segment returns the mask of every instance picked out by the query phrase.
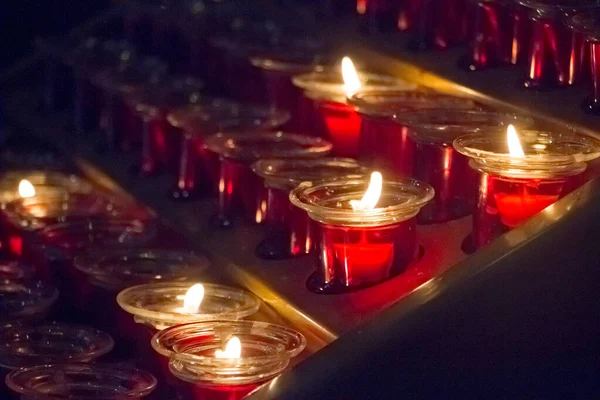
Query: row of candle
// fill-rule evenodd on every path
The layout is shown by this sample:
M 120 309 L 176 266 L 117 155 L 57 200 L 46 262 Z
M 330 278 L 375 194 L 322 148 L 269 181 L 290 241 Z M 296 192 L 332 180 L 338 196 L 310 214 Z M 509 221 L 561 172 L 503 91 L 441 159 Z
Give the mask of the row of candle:
M 169 379 L 187 399 L 241 398 L 254 388 L 282 372 L 306 344 L 302 335 L 288 328 L 262 322 L 237 320 L 255 314 L 261 304 L 255 297 L 241 290 L 220 285 L 196 283 L 209 275 L 210 263 L 207 258 L 181 249 L 171 249 L 160 232 L 164 229 L 143 208 L 126 200 L 100 190 L 82 178 L 57 172 L 35 172 L 15 171 L 0 178 L 3 205 L 2 242 L 7 244 L 13 260 L 1 264 L 0 307 L 5 311 L 0 318 L 0 363 L 10 389 L 26 398 L 97 398 L 108 399 L 144 397 L 153 391 L 158 381 L 150 374 L 140 370 L 99 364 L 81 365 L 107 355 L 115 344 L 112 338 L 140 344 L 136 357 L 154 374 Z M 63 317 L 80 310 L 94 325 L 106 330 L 110 335 L 91 327 L 58 322 L 44 322 L 53 307 L 60 309 Z M 157 352 L 154 358 L 148 350 L 150 340 Z M 180 382 L 168 376 L 180 378 Z

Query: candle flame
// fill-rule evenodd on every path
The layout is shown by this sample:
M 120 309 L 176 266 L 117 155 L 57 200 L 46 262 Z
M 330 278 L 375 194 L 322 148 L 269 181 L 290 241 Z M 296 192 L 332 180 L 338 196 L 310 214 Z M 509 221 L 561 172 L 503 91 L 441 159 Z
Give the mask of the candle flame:
M 350 204 L 355 211 L 363 210 L 369 210 L 374 209 L 378 202 L 380 198 L 382 189 L 383 179 L 381 173 L 376 171 L 371 174 L 370 182 L 368 187 L 366 191 L 361 200 L 351 200 Z
M 235 359 L 240 358 L 241 354 L 241 344 L 240 339 L 234 336 L 229 339 L 226 345 L 225 350 L 217 349 L 215 352 L 215 357 L 218 358 Z
M 513 125 L 509 125 L 507 129 L 507 141 L 510 155 L 514 157 L 522 158 L 526 156 L 525 155 L 523 150 L 516 130 Z
M 26 179 L 24 179 L 19 182 L 18 191 L 19 194 L 21 198 L 29 198 L 35 196 L 36 192 L 34 185 L 29 181 Z
M 344 90 L 348 98 L 359 91 L 362 86 L 359 77 L 352 61 L 349 57 L 345 56 L 342 60 L 341 68 L 342 72 L 342 76 L 344 81 Z
M 205 290 L 202 284 L 194 284 L 186 293 L 184 299 L 183 312 L 192 314 L 193 313 L 197 313 L 204 297 Z

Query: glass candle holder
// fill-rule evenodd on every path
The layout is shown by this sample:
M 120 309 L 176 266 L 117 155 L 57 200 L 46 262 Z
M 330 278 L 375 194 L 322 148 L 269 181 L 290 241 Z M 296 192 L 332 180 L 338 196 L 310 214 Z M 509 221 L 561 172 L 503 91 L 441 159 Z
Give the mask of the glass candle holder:
M 292 205 L 289 199 L 289 193 L 303 182 L 317 182 L 322 180 L 339 179 L 349 179 L 361 177 L 367 174 L 367 168 L 359 164 L 356 160 L 340 158 L 318 158 L 316 159 L 272 159 L 260 160 L 252 165 L 252 170 L 263 179 L 267 192 L 267 204 L 264 219 L 269 231 L 266 238 L 257 246 L 256 253 L 262 259 L 280 259 L 305 255 L 313 251 L 316 238 L 316 225 L 308 216 L 305 211 Z
M 470 12 L 472 16 L 469 20 L 470 27 L 469 32 L 469 49 L 467 54 L 461 61 L 461 65 L 469 70 L 474 71 L 504 65 L 516 65 L 526 61 L 528 42 L 530 35 L 530 27 L 526 9 L 512 1 L 500 0 L 470 0 Z
M 102 326 L 117 328 L 119 335 L 128 336 L 129 331 L 135 331 L 127 321 L 131 321 L 131 317 L 123 312 L 114 301 L 117 294 L 128 287 L 157 282 L 191 281 L 201 279 L 205 276 L 210 263 L 206 257 L 191 252 L 148 248 L 139 248 L 133 249 L 125 248 L 123 249 L 111 249 L 91 250 L 75 257 L 72 265 L 87 278 L 85 282 L 77 287 L 77 303 L 81 308 L 94 315 L 94 320 Z
M 486 245 L 504 233 L 518 226 L 576 188 L 581 184 L 587 161 L 597 158 L 600 154 L 597 140 L 586 137 L 570 134 L 563 135 L 558 133 L 532 130 L 520 131 L 518 136 L 524 155 L 511 154 L 505 135 L 484 132 L 462 136 L 454 140 L 454 148 L 471 159 L 470 165 L 479 172 L 479 191 L 476 210 L 473 220 L 473 241 L 476 248 Z
M 467 0 L 436 0 L 424 2 L 417 0 L 409 0 L 402 3 L 398 14 L 398 28 L 402 31 L 410 30 L 413 36 L 409 48 L 415 50 L 423 50 L 432 48 L 442 50 L 464 42 L 467 35 Z
M 17 281 L 5 280 L 0 282 L 0 314 L 0 323 L 2 323 L 19 320 L 22 321 L 43 319 L 57 300 L 59 295 L 58 290 L 52 285 L 43 281 Z
M 165 78 L 167 71 L 167 66 L 160 60 L 153 58 L 146 58 L 141 60 L 135 60 L 100 72 L 92 78 L 92 82 L 100 91 L 102 99 L 98 126 L 103 135 L 103 146 L 108 149 L 130 150 L 135 143 L 129 143 L 130 137 L 124 133 L 135 128 L 135 119 L 125 102 L 126 96 L 142 86 L 155 83 Z
M 408 138 L 408 128 L 393 121 L 392 117 L 399 113 L 414 110 L 436 109 L 441 110 L 448 109 L 463 110 L 474 109 L 478 107 L 477 103 L 467 98 L 447 95 L 432 91 L 421 90 L 417 91 L 374 91 L 360 92 L 349 98 L 348 102 L 355 107 L 361 119 L 360 134 L 360 152 L 359 157 L 362 162 L 370 166 L 386 169 L 402 175 L 410 176 L 412 172 L 412 156 L 414 149 Z
M 152 339 L 152 347 L 160 354 L 169 359 L 169 369 L 173 375 L 183 381 L 192 384 L 188 387 L 192 399 L 240 399 L 256 388 L 277 376 L 287 368 L 291 360 L 303 351 L 306 345 L 306 340 L 303 335 L 296 331 L 285 327 L 262 322 L 246 321 L 231 321 L 221 320 L 200 322 L 173 327 L 157 333 Z M 220 358 L 216 354 L 231 346 L 231 341 L 238 339 L 240 354 L 229 354 L 229 358 Z
M 528 73 L 524 83 L 526 88 L 541 89 L 570 86 L 578 83 L 583 77 L 583 69 L 588 55 L 588 51 L 581 33 L 570 29 L 566 23 L 569 17 L 579 12 L 599 7 L 595 2 L 564 0 L 523 0 L 519 2 L 529 10 L 532 27 L 528 59 Z
M 126 101 L 130 110 L 139 120 L 139 128 L 129 130 L 128 135 L 132 138 L 128 141 L 135 143 L 141 142 L 141 158 L 139 168 L 142 175 L 155 175 L 167 166 L 176 162 L 176 149 L 173 145 L 173 140 L 167 136 L 175 135 L 167 121 L 167 115 L 171 110 L 201 102 L 204 83 L 192 77 L 179 77 L 166 82 L 146 86 L 136 91 L 129 96 Z
M 187 107 L 171 112 L 167 118 L 168 122 L 182 134 L 173 136 L 177 147 L 179 155 L 176 168 L 177 180 L 175 187 L 171 192 L 171 198 L 176 199 L 186 199 L 194 197 L 202 185 L 211 187 L 211 183 L 218 182 L 219 178 L 219 169 L 217 160 L 211 158 L 206 153 L 204 146 L 205 138 L 226 129 L 235 131 L 252 130 L 271 130 L 283 126 L 289 119 L 289 112 L 269 108 L 257 107 L 221 99 L 208 99 L 200 105 Z
M 19 326 L 0 332 L 0 367 L 11 370 L 36 365 L 65 362 L 91 362 L 111 351 L 114 345 L 113 339 L 107 334 L 92 327 L 67 323 L 51 322 L 33 326 Z
M 359 16 L 361 23 L 361 30 L 366 33 L 392 32 L 398 29 L 399 6 L 401 2 L 396 2 L 392 0 L 356 0 L 356 11 Z
M 7 386 L 16 393 L 21 395 L 21 399 L 58 400 L 82 399 L 97 400 L 113 400 L 128 399 L 137 400 L 147 396 L 155 389 L 158 381 L 150 374 L 138 369 L 99 364 L 70 364 L 52 364 L 29 367 L 11 372 L 6 379 Z
M 349 291 L 375 284 L 403 272 L 417 258 L 418 248 L 416 229 L 416 216 L 421 208 L 434 197 L 434 189 L 427 184 L 416 180 L 406 179 L 384 180 L 377 206 L 371 209 L 355 210 L 352 206 L 351 200 L 360 200 L 369 185 L 369 181 L 365 179 L 320 182 L 314 185 L 302 185 L 290 192 L 290 200 L 294 205 L 307 211 L 310 218 L 317 222 L 321 230 L 317 251 L 319 255 L 317 271 L 308 282 L 309 289 L 318 293 L 336 293 Z
M 55 171 L 42 171 L 30 170 L 16 171 L 17 170 L 4 173 L 0 177 L 0 205 L 3 207 L 10 202 L 17 200 L 23 197 L 42 196 L 53 196 L 68 193 L 78 193 L 87 194 L 91 193 L 94 189 L 91 183 L 85 179 L 72 174 L 68 174 Z M 27 184 L 24 180 L 28 181 L 32 185 Z M 19 190 L 19 185 L 24 186 Z
M 253 172 L 250 167 L 252 163 L 260 159 L 277 158 L 285 159 L 290 158 L 312 158 L 327 155 L 331 150 L 332 144 L 320 138 L 281 132 L 244 132 L 240 133 L 225 133 L 214 135 L 206 139 L 205 145 L 207 150 L 219 157 L 219 170 L 218 191 L 219 195 L 218 210 L 216 221 L 220 226 L 229 227 L 236 210 L 240 209 L 249 221 L 256 223 L 262 223 L 267 212 L 267 193 L 263 184 Z
M 18 260 L 2 260 L 0 263 L 0 281 L 8 280 L 15 281 L 27 281 L 32 279 L 39 275 L 41 275 L 38 270 L 35 266 L 28 263 L 25 263 Z
M 428 183 L 435 189 L 435 198 L 421 210 L 417 220 L 422 223 L 443 222 L 469 215 L 474 211 L 476 195 L 476 172 L 469 167 L 469 159 L 453 149 L 452 144 L 457 137 L 470 133 L 482 132 L 489 133 L 504 133 L 510 123 L 520 128 L 529 127 L 533 123 L 532 119 L 509 114 L 486 111 L 464 110 L 431 110 L 404 111 L 396 115 L 395 120 L 402 126 L 408 128 L 408 147 L 412 150 L 396 155 L 401 157 L 406 155 L 410 162 L 409 169 L 404 172 Z
M 360 132 L 360 119 L 354 107 L 347 103 L 347 95 L 355 94 L 347 90 L 340 69 L 327 69 L 321 72 L 315 72 L 293 77 L 293 83 L 304 91 L 304 96 L 314 103 L 317 111 L 315 115 L 317 119 L 312 125 L 316 127 L 318 134 L 329 139 L 333 144 L 333 155 L 347 157 L 355 157 L 359 154 Z M 361 84 L 360 91 L 387 90 L 415 90 L 418 86 L 399 79 L 381 75 L 358 73 Z
M 568 22 L 569 26 L 575 31 L 583 35 L 590 50 L 590 63 L 592 80 L 590 94 L 583 102 L 583 109 L 588 113 L 596 115 L 600 115 L 600 10 L 593 10 L 574 15 Z

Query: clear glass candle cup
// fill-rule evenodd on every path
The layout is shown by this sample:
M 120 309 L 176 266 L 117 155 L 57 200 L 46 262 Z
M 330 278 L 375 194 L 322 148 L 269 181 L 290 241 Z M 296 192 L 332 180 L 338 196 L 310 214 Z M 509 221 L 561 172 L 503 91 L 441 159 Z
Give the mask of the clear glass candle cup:
M 336 293 L 350 291 L 378 283 L 401 273 L 412 263 L 417 260 L 419 250 L 416 228 L 416 217 L 422 207 L 434 198 L 434 189 L 426 183 L 411 179 L 391 179 L 384 177 L 380 197 L 374 209 L 354 210 L 350 200 L 361 200 L 369 185 L 369 179 L 335 180 L 319 182 L 315 184 L 301 185 L 290 193 L 290 201 L 296 206 L 307 211 L 310 218 L 316 221 L 320 228 L 320 241 L 317 245 L 318 262 L 317 271 L 309 280 L 308 285 L 309 289 L 318 293 Z
M 59 293 L 56 287 L 49 283 L 44 281 L 26 281 L 2 280 L 0 283 L 0 323 L 19 321 L 23 322 L 28 321 L 37 321 L 44 318 L 58 299 Z
M 207 153 L 204 145 L 205 139 L 209 136 L 225 130 L 239 131 L 274 130 L 284 125 L 290 119 L 287 111 L 244 104 L 216 98 L 204 100 L 200 105 L 184 107 L 168 114 L 167 121 L 178 133 L 169 136 L 173 141 L 169 146 L 176 149 L 177 158 L 174 167 L 176 178 L 175 188 L 170 192 L 172 199 L 186 199 L 196 197 L 201 187 L 214 187 L 219 178 L 218 160 Z
M 572 86 L 579 83 L 586 78 L 585 74 L 587 67 L 585 62 L 588 58 L 589 50 L 580 32 L 570 29 L 567 24 L 568 18 L 580 12 L 600 8 L 598 2 L 591 0 L 520 0 L 519 3 L 528 9 L 531 23 L 531 29 L 527 71 L 524 86 L 531 89 L 543 89 Z
M 167 118 L 168 113 L 173 110 L 202 102 L 204 98 L 203 94 L 205 86 L 204 82 L 190 76 L 176 77 L 167 81 L 144 86 L 127 96 L 126 101 L 130 111 L 136 118 L 134 125 L 126 133 L 130 138 L 130 143 L 141 143 L 141 158 L 139 162 L 139 171 L 144 175 L 155 175 L 176 162 L 177 152 L 173 145 L 173 139 L 169 136 L 177 134 L 168 123 Z
M 412 168 L 410 154 L 412 150 L 408 135 L 408 128 L 394 121 L 393 117 L 399 113 L 414 110 L 443 109 L 460 110 L 478 109 L 478 104 L 470 98 L 453 96 L 429 90 L 423 90 L 395 91 L 385 90 L 383 91 L 366 91 L 355 94 L 349 98 L 348 102 L 355 107 L 360 117 L 360 148 L 359 157 L 362 162 L 370 166 L 387 169 L 401 175 L 411 176 Z
M 469 215 L 475 210 L 476 188 L 476 173 L 469 165 L 469 159 L 453 149 L 452 144 L 457 137 L 470 133 L 484 132 L 489 133 L 505 133 L 508 125 L 512 124 L 518 128 L 527 128 L 533 123 L 533 119 L 516 115 L 489 111 L 467 110 L 437 110 L 433 109 L 401 112 L 394 117 L 394 121 L 408 130 L 402 153 L 396 154 L 406 169 L 398 172 L 426 182 L 435 189 L 435 198 L 422 209 L 417 220 L 422 223 L 439 223 Z
M 473 220 L 473 243 L 476 249 L 486 245 L 502 234 L 516 227 L 569 193 L 583 183 L 583 173 L 586 168 L 586 162 L 597 158 L 600 154 L 600 148 L 597 140 L 580 135 L 532 130 L 520 130 L 518 135 L 524 156 L 511 155 L 508 147 L 506 134 L 483 132 L 463 136 L 454 140 L 454 149 L 470 158 L 470 166 L 478 172 L 478 192 L 476 209 Z
M 95 364 L 65 363 L 41 365 L 24 368 L 11 372 L 6 379 L 7 386 L 14 392 L 21 395 L 21 399 L 52 400 L 120 400 L 125 399 L 138 400 L 150 394 L 156 388 L 157 380 L 150 374 L 141 370 L 113 365 Z
M 19 192 L 19 187 L 22 181 L 27 180 L 33 187 L 32 191 L 30 187 L 25 189 L 25 197 L 32 195 L 43 196 L 52 196 L 65 193 L 82 193 L 87 194 L 93 192 L 94 188 L 90 182 L 84 178 L 79 177 L 75 175 L 56 171 L 17 170 L 13 170 L 0 175 L 0 204 L 3 208 L 7 203 L 24 197 Z
M 267 204 L 264 219 L 269 231 L 266 238 L 259 244 L 256 250 L 257 256 L 264 259 L 281 259 L 305 255 L 312 252 L 317 239 L 315 222 L 310 219 L 304 210 L 294 206 L 289 199 L 289 193 L 303 182 L 315 182 L 332 179 L 351 179 L 366 176 L 369 170 L 356 160 L 347 158 L 331 158 L 326 157 L 313 159 L 265 159 L 254 163 L 251 167 L 255 174 L 262 178 L 267 192 Z
M 587 12 L 578 13 L 568 20 L 568 25 L 576 32 L 582 35 L 589 45 L 590 53 L 591 81 L 590 94 L 583 102 L 583 109 L 588 113 L 596 115 L 600 115 L 600 10 L 595 9 Z
M 297 158 L 314 158 L 327 155 L 332 150 L 332 145 L 323 139 L 311 136 L 280 132 L 238 132 L 234 133 L 223 133 L 212 136 L 206 139 L 205 146 L 208 152 L 217 155 L 219 160 L 219 172 L 218 187 L 219 199 L 217 216 L 215 221 L 219 226 L 227 227 L 231 225 L 233 217 L 239 209 L 247 220 L 258 224 L 263 222 L 267 211 L 267 191 L 260 179 L 254 174 L 250 166 L 254 162 L 261 159 L 278 158 L 282 159 Z
M 160 354 L 169 359 L 169 371 L 180 380 L 189 383 L 188 392 L 194 400 L 207 399 L 240 399 L 256 388 L 277 376 L 287 368 L 291 360 L 302 352 L 307 344 L 303 335 L 296 331 L 282 326 L 262 322 L 217 320 L 193 323 L 169 328 L 158 333 L 152 339 L 152 347 Z M 233 337 L 238 338 L 242 349 L 238 358 L 218 358 L 215 353 L 223 350 Z
M 360 119 L 354 107 L 347 103 L 347 96 L 355 93 L 349 92 L 344 83 L 340 68 L 329 68 L 322 71 L 295 76 L 292 80 L 295 86 L 303 90 L 304 96 L 312 105 L 313 115 L 307 118 L 312 120 L 312 129 L 320 136 L 327 138 L 334 144 L 333 152 L 334 156 L 355 157 L 359 154 L 360 134 Z M 389 90 L 416 90 L 417 85 L 400 79 L 388 76 L 358 72 L 358 76 L 362 85 L 358 91 Z
M 49 322 L 29 326 L 25 325 L 4 330 L 0 332 L 0 367 L 4 369 L 13 370 L 30 366 L 64 362 L 92 362 L 111 351 L 114 345 L 113 339 L 107 334 L 93 327 L 69 323 Z

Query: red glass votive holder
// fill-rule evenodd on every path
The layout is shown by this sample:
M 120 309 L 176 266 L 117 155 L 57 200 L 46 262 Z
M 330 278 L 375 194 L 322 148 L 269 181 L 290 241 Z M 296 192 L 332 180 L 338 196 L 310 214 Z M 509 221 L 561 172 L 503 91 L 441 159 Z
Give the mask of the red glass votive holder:
M 302 334 L 286 327 L 262 322 L 217 320 L 201 322 L 172 327 L 155 334 L 151 343 L 156 352 L 169 359 L 169 370 L 177 379 L 188 383 L 185 394 L 191 394 L 192 400 L 211 399 L 241 399 L 251 391 L 282 373 L 288 366 L 291 360 L 303 351 L 306 345 L 306 340 Z M 238 339 L 240 354 L 229 353 L 230 358 L 219 358 L 216 354 L 223 351 L 228 352 L 230 341 Z
M 94 364 L 62 363 L 33 366 L 11 372 L 6 379 L 7 386 L 14 392 L 21 395 L 21 399 L 58 400 L 67 400 L 76 398 L 94 400 L 118 400 L 125 399 L 138 400 L 150 394 L 156 388 L 157 380 L 152 375 L 142 370 L 112 365 Z
M 582 34 L 587 42 L 586 45 L 589 46 L 590 54 L 590 62 L 592 83 L 589 97 L 584 100 L 583 105 L 584 111 L 596 115 L 600 115 L 600 11 L 596 10 L 589 11 L 577 14 L 568 21 L 569 26 L 576 32 Z
M 316 182 L 321 180 L 338 179 L 349 179 L 361 177 L 367 174 L 367 169 L 359 164 L 356 160 L 340 158 L 319 158 L 315 159 L 274 159 L 260 160 L 252 165 L 252 170 L 263 179 L 267 192 L 267 205 L 264 219 L 269 231 L 266 238 L 257 246 L 256 253 L 262 259 L 280 259 L 300 256 L 308 254 L 314 250 L 316 227 L 305 211 L 292 205 L 289 199 L 289 193 L 303 182 Z
M 226 129 L 235 131 L 254 130 L 270 130 L 279 128 L 289 120 L 289 113 L 282 110 L 252 106 L 222 99 L 207 99 L 198 105 L 185 107 L 168 114 L 167 119 L 171 126 L 177 129 L 177 135 L 169 135 L 173 141 L 172 146 L 178 149 L 178 156 L 175 167 L 177 179 L 175 187 L 171 192 L 171 198 L 176 199 L 186 199 L 195 197 L 202 186 L 211 187 L 213 183 L 219 181 L 219 171 L 218 162 L 207 153 L 204 147 L 205 138 Z
M 173 78 L 168 82 L 145 86 L 131 94 L 126 100 L 130 110 L 139 120 L 137 125 L 140 129 L 132 128 L 125 133 L 131 138 L 127 141 L 134 143 L 141 143 L 141 157 L 139 165 L 140 172 L 145 175 L 153 175 L 175 162 L 177 153 L 169 136 L 177 134 L 169 131 L 175 128 L 168 126 L 167 117 L 170 110 L 201 102 L 204 83 L 192 77 Z
M 414 50 L 422 50 L 433 48 L 442 50 L 455 45 L 463 43 L 466 39 L 467 33 L 467 0 L 434 0 L 430 1 L 408 0 L 401 4 L 398 17 L 398 27 L 401 31 L 410 30 L 413 36 L 409 47 Z
M 31 321 L 39 321 L 46 317 L 52 307 L 58 299 L 59 293 L 55 286 L 45 281 L 19 281 L 5 280 L 0 282 L 0 307 L 3 311 L 0 317 L 0 324 L 16 321 L 22 322 Z
M 220 226 L 227 227 L 231 225 L 233 217 L 239 209 L 247 220 L 258 224 L 263 222 L 267 211 L 267 191 L 259 178 L 255 175 L 250 167 L 252 163 L 261 159 L 279 158 L 283 159 L 294 158 L 313 158 L 327 155 L 331 150 L 332 146 L 329 142 L 317 137 L 280 132 L 238 132 L 230 134 L 224 133 L 215 135 L 206 139 L 205 147 L 210 152 L 219 156 L 219 173 L 218 187 L 219 199 L 217 216 L 215 220 Z
M 310 218 L 316 221 L 321 229 L 317 252 L 319 256 L 317 271 L 308 281 L 308 289 L 318 293 L 337 293 L 349 291 L 372 285 L 401 273 L 418 257 L 418 243 L 416 229 L 416 216 L 421 208 L 434 197 L 434 190 L 428 184 L 410 179 L 398 179 L 390 180 L 384 178 L 380 197 L 375 208 L 354 210 L 351 201 L 361 199 L 370 184 L 368 179 L 343 180 L 320 182 L 313 185 L 302 185 L 291 192 L 290 199 L 293 204 L 307 211 Z
M 526 61 L 528 45 L 530 34 L 530 22 L 525 8 L 511 1 L 503 0 L 470 0 L 471 8 L 469 21 L 470 27 L 469 32 L 469 50 L 466 56 L 461 61 L 462 66 L 472 71 L 481 70 L 486 68 L 504 65 L 516 65 Z
M 293 77 L 293 83 L 304 91 L 304 96 L 314 102 L 316 109 L 316 116 L 317 120 L 313 122 L 318 135 L 328 138 L 333 144 L 333 155 L 347 157 L 355 157 L 359 154 L 360 134 L 360 119 L 354 107 L 347 103 L 347 96 L 355 93 L 347 89 L 343 81 L 341 69 L 327 69 L 321 72 L 315 72 Z M 358 73 L 361 84 L 359 91 L 390 90 L 415 90 L 417 85 L 392 77 L 372 74 Z
M 408 137 L 408 128 L 393 121 L 392 117 L 399 113 L 411 110 L 442 109 L 477 109 L 477 103 L 467 98 L 447 95 L 432 91 L 418 90 L 420 91 L 372 91 L 360 92 L 350 97 L 348 101 L 356 108 L 361 119 L 360 136 L 360 153 L 359 157 L 364 164 L 371 166 L 386 169 L 401 175 L 411 176 L 412 171 L 412 163 L 414 148 Z
M 576 13 L 599 7 L 595 2 L 581 2 L 570 0 L 520 0 L 521 4 L 529 9 L 532 28 L 528 59 L 528 73 L 524 83 L 526 88 L 541 89 L 570 86 L 579 83 L 584 77 L 584 68 L 589 57 L 588 49 L 581 33 L 571 30 L 567 25 L 568 18 Z
M 119 292 L 129 287 L 148 283 L 170 281 L 168 282 L 197 280 L 203 278 L 210 264 L 208 258 L 186 251 L 180 251 L 145 248 L 130 249 L 126 248 L 118 249 L 91 250 L 75 257 L 73 264 L 76 269 L 85 275 L 86 279 L 85 283 L 77 287 L 77 298 L 76 302 L 80 308 L 93 315 L 96 324 L 100 323 L 109 331 L 114 330 L 116 322 L 122 320 L 118 314 L 124 313 L 114 300 Z M 115 330 L 119 331 L 123 328 L 117 325 Z M 117 332 L 125 336 L 130 336 L 125 332 Z
M 101 96 L 101 102 L 99 120 L 98 124 L 103 137 L 102 144 L 107 150 L 117 149 L 125 151 L 129 150 L 138 143 L 130 143 L 132 137 L 125 134 L 130 130 L 140 129 L 136 126 L 136 119 L 125 102 L 125 97 L 129 94 L 145 85 L 151 85 L 165 78 L 167 71 L 167 66 L 160 60 L 153 58 L 146 58 L 141 60 L 135 60 L 117 67 L 101 71 L 92 78 L 92 83 L 99 89 Z
M 552 132 L 525 130 L 518 133 L 523 155 L 510 154 L 506 136 L 487 132 L 467 135 L 455 139 L 454 146 L 456 150 L 471 158 L 471 166 L 479 172 L 479 191 L 476 210 L 473 220 L 473 244 L 477 248 L 487 245 L 500 235 L 520 225 L 582 184 L 587 161 L 597 158 L 600 154 L 600 148 L 597 141 L 587 137 L 571 134 L 562 135 Z
M 411 148 L 410 157 L 411 164 L 407 174 L 432 185 L 435 191 L 435 198 L 422 209 L 417 220 L 422 223 L 444 222 L 469 215 L 475 210 L 476 186 L 476 173 L 469 165 L 468 158 L 453 149 L 452 144 L 457 137 L 470 133 L 482 132 L 489 133 L 504 133 L 510 124 L 520 127 L 528 127 L 533 123 L 532 119 L 509 114 L 488 111 L 466 110 L 431 110 L 409 111 L 397 114 L 393 119 L 408 129 L 408 144 Z

